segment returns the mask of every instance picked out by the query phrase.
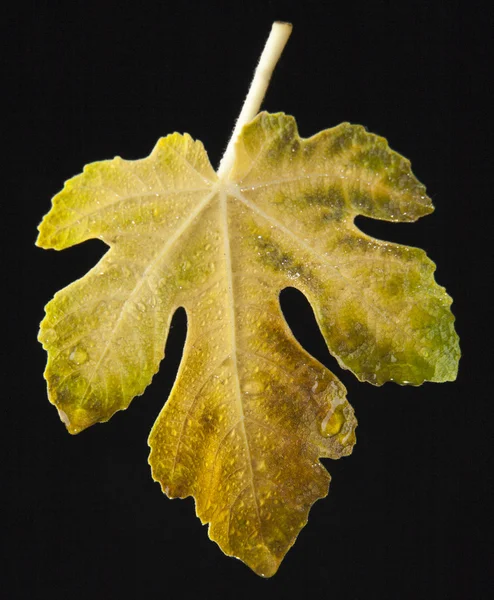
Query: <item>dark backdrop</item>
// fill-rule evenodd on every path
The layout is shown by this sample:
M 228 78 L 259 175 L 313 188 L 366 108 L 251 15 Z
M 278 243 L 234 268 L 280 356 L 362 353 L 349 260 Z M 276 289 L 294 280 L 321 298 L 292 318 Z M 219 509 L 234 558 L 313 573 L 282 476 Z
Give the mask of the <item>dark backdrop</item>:
M 3 15 L 6 79 L 3 91 L 4 142 L 2 219 L 6 309 L 3 314 L 9 336 L 3 347 L 3 494 L 7 561 L 2 563 L 4 598 L 167 598 L 289 597 L 294 592 L 346 599 L 449 598 L 487 598 L 492 555 L 487 520 L 492 497 L 490 385 L 492 344 L 488 321 L 491 272 L 492 126 L 485 103 L 492 69 L 487 59 L 493 23 L 490 3 L 462 2 L 224 2 L 52 2 L 31 0 Z M 437 264 L 437 280 L 452 294 L 463 354 L 457 383 L 410 388 L 389 384 L 381 388 L 359 383 L 328 354 L 305 298 L 290 289 L 281 298 L 288 321 L 302 344 L 343 380 L 359 420 L 356 449 L 349 458 L 326 464 L 333 477 L 329 497 L 315 504 L 308 523 L 275 577 L 264 582 L 238 561 L 224 557 L 196 518 L 192 499 L 169 501 L 149 476 L 147 435 L 173 384 L 186 331 L 185 314 L 176 314 L 159 375 L 144 395 L 110 421 L 70 438 L 47 399 L 43 376 L 45 355 L 35 338 L 44 307 L 55 291 L 85 273 L 105 251 L 101 242 L 89 242 L 60 253 L 35 249 L 36 227 L 54 195 L 86 163 L 119 155 L 130 160 L 148 156 L 158 137 L 173 131 L 188 132 L 205 143 L 213 165 L 220 159 L 273 19 L 293 21 L 294 30 L 266 97 L 264 109 L 294 114 L 304 137 L 348 119 L 388 138 L 392 147 L 411 159 L 415 174 L 426 184 L 437 212 L 412 225 L 360 221 L 363 229 L 377 237 L 423 247 Z

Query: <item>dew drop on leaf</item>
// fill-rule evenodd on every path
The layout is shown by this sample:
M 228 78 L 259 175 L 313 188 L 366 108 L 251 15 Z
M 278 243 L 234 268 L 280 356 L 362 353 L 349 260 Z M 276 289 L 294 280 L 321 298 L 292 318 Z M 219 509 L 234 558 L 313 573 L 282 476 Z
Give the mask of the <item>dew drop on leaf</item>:
M 84 364 L 87 360 L 88 359 L 88 355 L 86 351 L 82 348 L 80 347 L 75 347 L 71 352 L 69 356 L 69 359 L 73 362 L 78 365 Z

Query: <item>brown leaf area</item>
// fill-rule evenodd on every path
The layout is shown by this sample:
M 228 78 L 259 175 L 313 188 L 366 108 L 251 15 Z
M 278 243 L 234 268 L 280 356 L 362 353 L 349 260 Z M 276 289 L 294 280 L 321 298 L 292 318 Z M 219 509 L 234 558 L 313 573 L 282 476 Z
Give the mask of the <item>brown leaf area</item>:
M 162 483 L 164 492 L 171 497 L 195 496 L 198 515 L 203 523 L 211 522 L 209 534 L 227 554 L 239 557 L 260 575 L 270 576 L 275 573 L 283 557 L 306 522 L 311 504 L 327 494 L 330 477 L 319 461 L 319 457 L 339 458 L 350 453 L 355 440 L 354 431 L 356 423 L 352 409 L 345 398 L 345 388 L 331 373 L 300 348 L 285 324 L 271 284 L 253 277 L 239 275 L 235 280 L 236 296 L 241 298 L 236 309 L 236 341 L 225 345 L 224 339 L 229 337 L 228 324 L 218 315 L 208 315 L 209 330 L 191 328 L 185 352 L 187 359 L 182 364 L 175 387 L 150 436 L 152 476 Z M 213 297 L 218 299 L 220 283 L 201 296 L 199 303 L 187 307 L 188 313 L 202 312 Z M 223 354 L 217 357 L 217 347 L 223 347 Z
M 349 455 L 355 442 L 356 419 L 340 380 L 299 346 L 281 314 L 279 292 L 290 285 L 306 294 L 331 353 L 360 379 L 379 385 L 387 381 L 418 384 L 424 381 L 449 381 L 456 377 L 459 349 L 448 294 L 434 281 L 434 265 L 421 250 L 370 238 L 357 229 L 353 220 L 358 214 L 394 221 L 412 221 L 434 210 L 423 186 L 414 178 L 408 161 L 390 149 L 384 139 L 366 132 L 362 127 L 345 124 L 301 140 L 292 117 L 262 113 L 241 131 L 236 148 L 236 163 L 224 179 L 215 175 L 202 144 L 178 133 L 161 139 L 149 157 L 139 161 L 112 160 L 93 164 L 67 183 L 41 224 L 38 246 L 62 249 L 96 236 L 107 243 L 110 250 L 88 274 L 59 292 L 47 306 L 39 338 L 48 353 L 46 376 L 50 398 L 72 434 L 123 410 L 148 386 L 162 359 L 171 318 L 178 307 L 186 308 L 188 323 L 187 339 L 176 383 L 149 436 L 151 472 L 169 497 L 195 497 L 197 514 L 225 553 L 241 559 L 260 575 L 272 576 L 306 522 L 313 502 L 327 494 L 330 477 L 318 459 Z

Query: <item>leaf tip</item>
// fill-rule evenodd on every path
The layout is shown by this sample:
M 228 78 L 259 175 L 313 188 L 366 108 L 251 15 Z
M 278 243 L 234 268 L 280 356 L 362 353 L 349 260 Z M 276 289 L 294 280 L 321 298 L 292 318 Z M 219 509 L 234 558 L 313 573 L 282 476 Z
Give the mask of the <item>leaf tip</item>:
M 61 243 L 60 236 L 57 236 L 57 229 L 53 226 L 51 216 L 51 210 L 42 220 L 38 227 L 38 235 L 35 241 L 35 246 L 44 249 L 51 249 L 60 250 L 66 247 Z
M 83 429 L 75 425 L 70 421 L 69 417 L 66 412 L 59 408 L 57 408 L 57 409 L 60 419 L 64 424 L 68 432 L 72 435 L 76 435 L 82 431 Z
M 53 248 L 49 241 L 49 236 L 44 229 L 41 224 L 38 228 L 39 233 L 35 241 L 35 246 L 36 246 L 43 249 L 49 249 Z
M 274 576 L 277 572 L 281 563 L 281 560 L 278 560 L 271 555 L 262 563 L 253 568 L 253 571 L 259 576 L 263 578 L 268 579 Z

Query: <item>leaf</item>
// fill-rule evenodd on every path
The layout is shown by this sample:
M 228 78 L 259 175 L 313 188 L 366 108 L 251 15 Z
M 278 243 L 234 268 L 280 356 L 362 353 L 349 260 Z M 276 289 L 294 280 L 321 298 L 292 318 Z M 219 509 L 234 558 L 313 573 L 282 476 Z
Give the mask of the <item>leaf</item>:
M 41 224 L 38 246 L 63 249 L 91 238 L 101 238 L 111 249 L 87 275 L 57 293 L 47 306 L 39 337 L 49 355 L 46 373 L 50 399 L 73 434 L 126 408 L 148 386 L 162 359 L 170 321 L 177 307 L 185 307 L 188 319 L 187 339 L 175 386 L 150 435 L 152 474 L 169 497 L 195 496 L 197 514 L 225 553 L 238 557 L 259 574 L 271 577 L 306 522 L 311 504 L 327 494 L 330 477 L 318 458 L 338 458 L 350 453 L 354 444 L 356 421 L 341 381 L 297 344 L 281 313 L 278 294 L 287 286 L 296 287 L 308 297 L 331 354 L 361 380 L 379 385 L 389 380 L 417 385 L 425 381 L 450 381 L 456 377 L 459 350 L 447 293 L 433 281 L 434 265 L 422 250 L 377 240 L 362 233 L 353 223 L 357 214 L 392 221 L 413 221 L 434 210 L 423 186 L 414 178 L 408 161 L 388 148 L 384 139 L 345 123 L 304 140 L 299 137 L 293 117 L 260 113 L 238 137 L 234 167 L 228 177 L 218 179 L 200 142 L 176 133 L 160 140 L 149 157 L 138 161 L 113 160 L 90 164 L 82 174 L 68 181 Z

